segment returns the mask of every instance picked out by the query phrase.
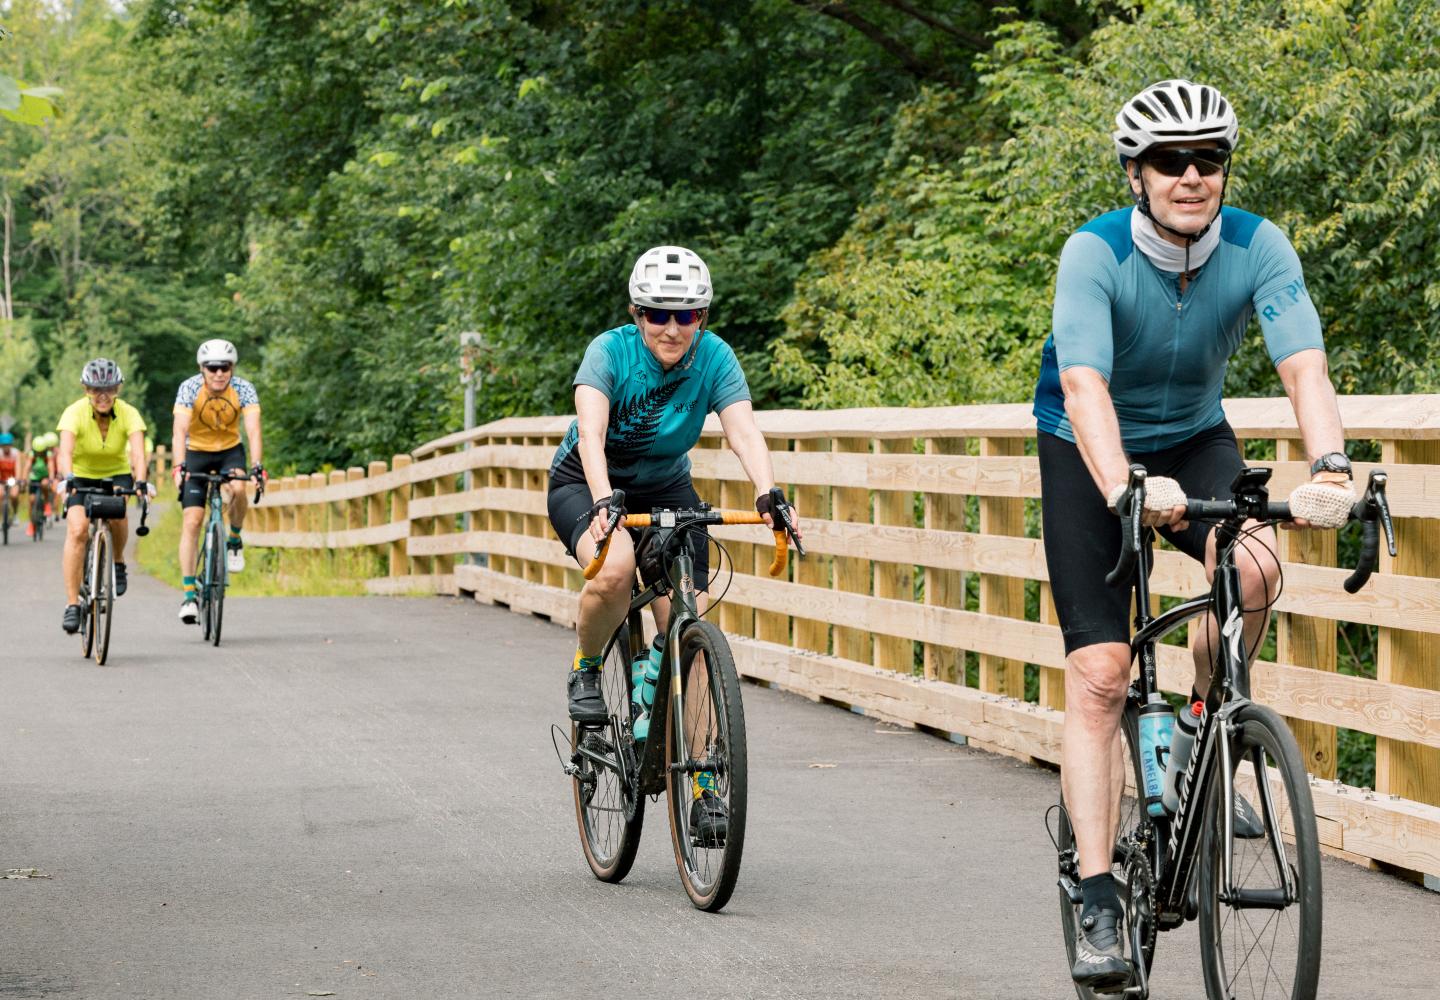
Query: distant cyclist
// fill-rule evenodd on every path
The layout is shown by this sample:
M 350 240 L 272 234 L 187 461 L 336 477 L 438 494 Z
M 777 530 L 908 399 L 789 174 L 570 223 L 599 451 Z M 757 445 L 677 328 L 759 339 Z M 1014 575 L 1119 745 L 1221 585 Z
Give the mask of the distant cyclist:
M 19 490 L 18 484 L 19 470 L 22 454 L 14 445 L 14 435 L 8 432 L 0 433 L 0 490 L 9 500 L 11 512 L 17 510 Z
M 65 409 L 57 426 L 59 441 L 56 469 L 65 498 L 67 532 L 62 561 L 67 600 L 62 622 L 65 632 L 74 633 L 80 628 L 79 593 L 89 526 L 83 504 L 83 495 L 71 492 L 75 487 L 103 487 L 105 478 L 124 488 L 144 487 L 143 444 L 145 422 L 136 408 L 118 398 L 124 379 L 119 366 L 112 360 L 98 357 L 85 365 L 80 376 L 86 395 Z M 127 587 L 127 572 L 124 557 L 129 525 L 123 517 L 108 521 L 117 557 L 114 567 L 116 596 L 125 594 Z
M 200 373 L 181 383 L 175 400 L 172 442 L 176 456 L 182 459 L 173 472 L 177 488 L 185 481 L 182 495 L 183 523 L 178 555 L 185 595 L 179 612 L 180 621 L 190 625 L 198 621 L 195 572 L 200 529 L 205 517 L 206 483 L 198 480 L 184 480 L 185 473 L 216 474 L 227 471 L 246 473 L 247 455 L 240 436 L 242 420 L 251 451 L 252 474 L 263 478 L 260 405 L 255 386 L 234 374 L 239 355 L 232 342 L 214 338 L 201 344 L 196 355 Z M 227 542 L 227 569 L 233 574 L 245 569 L 241 531 L 249 505 L 244 489 L 221 486 L 228 503 L 229 535 Z
M 33 534 L 36 519 L 33 508 L 36 504 L 41 505 L 42 518 L 48 515 L 53 496 L 53 484 L 56 473 L 56 452 L 59 441 L 58 435 L 52 431 L 37 435 L 32 441 L 30 450 L 22 459 L 20 474 L 21 482 L 28 482 L 32 509 L 27 528 L 27 534 Z

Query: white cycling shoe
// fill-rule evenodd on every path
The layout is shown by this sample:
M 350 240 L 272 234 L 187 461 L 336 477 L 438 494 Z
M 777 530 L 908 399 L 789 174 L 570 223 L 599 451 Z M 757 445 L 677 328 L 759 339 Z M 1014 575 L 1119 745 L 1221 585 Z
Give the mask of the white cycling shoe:
M 242 572 L 245 568 L 245 561 L 243 548 L 235 547 L 227 547 L 227 569 L 229 573 L 234 574 Z
M 196 601 L 192 600 L 187 600 L 183 602 L 179 611 L 179 618 L 182 623 L 192 625 L 197 623 L 198 619 L 198 607 Z

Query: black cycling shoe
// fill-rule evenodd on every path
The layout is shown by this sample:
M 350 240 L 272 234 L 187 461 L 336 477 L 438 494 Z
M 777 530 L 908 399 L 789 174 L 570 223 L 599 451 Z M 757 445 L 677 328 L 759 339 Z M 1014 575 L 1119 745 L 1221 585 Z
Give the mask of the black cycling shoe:
M 603 697 L 600 670 L 572 670 L 568 680 L 569 702 L 569 715 L 572 721 L 581 724 L 590 725 L 603 724 L 609 719 L 609 713 Z
M 1121 943 L 1122 915 L 1105 908 L 1098 908 L 1083 916 L 1076 938 L 1074 963 L 1071 970 L 1074 982 L 1098 992 L 1121 992 L 1129 982 L 1131 969 L 1124 955 Z
M 696 846 L 711 848 L 723 847 L 728 833 L 728 809 L 724 801 L 707 789 L 697 798 L 693 800 L 690 815 L 690 831 L 692 843 Z
M 115 591 L 117 597 L 126 593 L 128 582 L 127 569 L 126 564 L 118 562 L 114 564 L 115 576 Z
M 77 604 L 71 604 L 66 607 L 63 614 L 62 625 L 65 632 L 71 634 L 78 632 L 81 622 L 81 607 Z

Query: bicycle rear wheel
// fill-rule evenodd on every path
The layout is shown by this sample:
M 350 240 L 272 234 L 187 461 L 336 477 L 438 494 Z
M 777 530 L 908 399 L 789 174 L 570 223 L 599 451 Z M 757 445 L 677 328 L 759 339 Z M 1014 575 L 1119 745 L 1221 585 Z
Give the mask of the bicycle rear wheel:
M 1112 848 L 1112 871 L 1120 898 L 1125 907 L 1125 953 L 1134 965 L 1137 939 L 1147 975 L 1153 964 L 1157 930 L 1152 872 L 1144 845 L 1153 841 L 1156 832 L 1136 793 L 1143 786 L 1138 749 L 1137 724 L 1134 705 L 1128 702 L 1121 723 L 1120 748 L 1127 774 L 1135 787 L 1124 789 L 1121 795 L 1116 839 Z M 1069 817 L 1062 803 L 1055 835 L 1060 867 L 1059 900 L 1063 935 L 1068 965 L 1073 967 L 1077 934 L 1082 908 L 1079 886 L 1080 876 L 1077 848 Z M 1080 1000 L 1095 1000 L 1116 995 L 1076 984 L 1075 989 Z
M 38 542 L 42 541 L 46 520 L 44 514 L 43 502 L 38 493 L 32 496 L 30 515 L 30 519 L 33 529 L 33 541 Z
M 224 537 L 219 522 L 211 524 L 208 547 L 207 588 L 209 592 L 207 603 L 208 620 L 206 634 L 213 645 L 217 647 L 220 643 L 226 580 Z
M 673 849 L 681 880 L 694 906 L 711 913 L 722 908 L 732 895 L 740 870 L 747 814 L 748 785 L 745 725 L 738 674 L 727 642 L 718 628 L 709 622 L 695 621 L 686 626 L 681 638 L 678 674 L 682 688 L 682 710 L 678 718 L 672 692 L 657 692 L 657 697 L 671 697 L 665 734 L 668 762 L 666 781 Z M 716 829 L 707 834 L 695 817 L 707 807 L 701 805 L 695 776 L 702 772 L 714 776 L 713 793 L 724 810 L 723 831 Z
M 630 781 L 623 780 L 617 770 L 599 764 L 588 758 L 578 760 L 579 771 L 573 778 L 574 799 L 581 844 L 588 864 L 597 879 L 614 884 L 624 879 L 633 866 L 643 826 L 645 800 L 638 793 L 638 762 L 632 739 L 620 720 L 629 719 L 629 691 L 630 647 L 628 627 L 623 623 L 602 670 L 602 689 L 611 720 L 604 728 L 581 727 L 572 723 L 572 744 L 617 765 L 623 760 Z
M 8 539 L 11 520 L 11 515 L 8 495 L 0 499 L 0 537 L 3 537 L 3 544 L 8 545 Z M 0 483 L 0 489 L 3 489 L 3 483 Z
M 1241 1000 L 1248 998 L 1310 998 L 1316 994 L 1321 953 L 1322 911 L 1321 876 L 1316 823 L 1307 774 L 1290 729 L 1272 709 L 1249 703 L 1234 713 L 1230 748 L 1237 794 L 1243 794 L 1261 815 L 1266 833 L 1258 839 L 1234 839 L 1229 856 L 1233 893 L 1223 885 L 1226 847 L 1223 826 L 1226 804 L 1218 770 L 1207 796 L 1205 810 L 1207 826 L 1199 873 L 1200 931 L 1203 970 L 1208 994 Z
M 92 592 L 91 617 L 94 636 L 94 660 L 99 665 L 104 665 L 108 656 L 114 596 L 114 558 L 110 533 L 108 527 L 101 527 L 95 534 L 95 561 L 91 574 Z

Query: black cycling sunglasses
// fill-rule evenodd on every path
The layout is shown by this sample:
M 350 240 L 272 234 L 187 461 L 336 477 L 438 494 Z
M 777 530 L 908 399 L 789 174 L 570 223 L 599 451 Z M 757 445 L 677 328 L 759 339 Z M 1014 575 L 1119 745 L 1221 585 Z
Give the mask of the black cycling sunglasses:
M 678 325 L 685 326 L 697 322 L 701 310 L 689 309 L 671 310 L 648 307 L 641 307 L 640 312 L 651 323 L 657 325 L 666 325 L 673 316 Z
M 213 373 L 227 372 L 231 371 L 233 366 L 229 363 L 207 363 L 202 367 L 207 371 Z
M 1156 151 L 1148 153 L 1144 156 L 1144 162 L 1150 165 L 1160 174 L 1170 177 L 1182 177 L 1192 164 L 1201 176 L 1210 176 L 1225 169 L 1230 157 L 1229 151 L 1221 148 L 1176 148 Z

